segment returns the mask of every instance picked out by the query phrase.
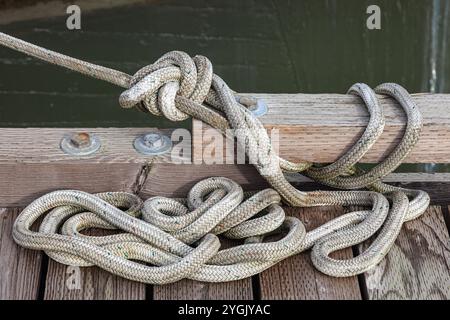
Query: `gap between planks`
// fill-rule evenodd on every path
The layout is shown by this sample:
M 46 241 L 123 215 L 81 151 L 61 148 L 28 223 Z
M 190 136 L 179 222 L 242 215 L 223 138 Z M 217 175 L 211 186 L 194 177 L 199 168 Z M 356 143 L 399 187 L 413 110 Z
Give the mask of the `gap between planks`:
M 0 300 L 34 300 L 38 298 L 41 269 L 41 262 L 43 254 L 39 251 L 29 250 L 17 246 L 12 237 L 12 230 L 13 224 L 21 209 L 19 208 L 0 208 Z
M 430 206 L 420 218 L 405 223 L 391 250 L 379 265 L 364 274 L 364 278 L 369 299 L 378 300 L 382 299 L 435 300 L 450 300 L 450 245 L 449 232 L 446 226 L 441 208 L 437 206 Z M 368 243 L 359 246 L 359 250 L 367 248 Z
M 309 250 L 282 261 L 259 275 L 262 300 L 282 299 L 283 300 L 304 300 L 349 299 L 356 300 L 361 299 L 361 295 L 357 277 L 339 278 L 330 277 L 321 273 L 312 264 L 310 257 L 310 252 Z M 320 207 L 315 208 L 286 208 L 286 214 L 299 218 L 304 224 L 307 230 L 313 229 L 343 213 L 344 211 L 342 207 Z M 352 258 L 352 249 L 350 248 L 338 252 L 335 257 L 340 258 Z
M 96 266 L 80 268 L 61 264 L 49 258 L 48 268 L 46 276 L 44 296 L 44 300 L 146 300 L 146 284 L 135 282 L 112 274 Z M 103 230 L 89 230 L 87 234 L 92 235 L 103 235 L 110 234 L 110 232 Z

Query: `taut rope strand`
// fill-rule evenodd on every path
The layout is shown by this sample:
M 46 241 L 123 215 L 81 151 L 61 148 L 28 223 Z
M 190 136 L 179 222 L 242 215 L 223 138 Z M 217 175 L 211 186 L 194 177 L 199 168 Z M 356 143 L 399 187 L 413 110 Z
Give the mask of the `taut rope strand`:
M 428 207 L 429 197 L 425 192 L 390 186 L 381 182 L 381 178 L 396 169 L 418 140 L 422 126 L 421 114 L 405 89 L 396 84 L 386 83 L 373 90 L 365 84 L 354 84 L 348 93 L 360 96 L 369 110 L 370 120 L 364 133 L 356 144 L 334 163 L 324 166 L 315 165 L 306 162 L 294 163 L 278 157 L 261 122 L 247 108 L 256 100 L 237 96 L 221 78 L 213 73 L 211 62 L 204 56 L 191 57 L 184 52 L 176 51 L 167 53 L 154 63 L 141 69 L 133 76 L 66 56 L 0 33 L 0 44 L 44 60 L 126 88 L 118 100 L 123 108 L 136 107 L 143 111 L 164 116 L 173 121 L 182 121 L 192 116 L 225 133 L 226 129 L 234 129 L 233 133 L 238 142 L 245 142 L 245 150 L 259 172 L 274 187 L 245 198 L 241 187 L 227 178 L 213 177 L 199 182 L 190 190 L 187 199 L 150 198 L 143 203 L 136 195 L 120 192 L 115 192 L 92 195 L 79 191 L 54 191 L 37 199 L 24 209 L 15 222 L 12 235 L 17 243 L 28 248 L 45 250 L 50 257 L 62 263 L 81 266 L 94 265 L 129 279 L 150 283 L 169 283 L 185 278 L 215 282 L 228 281 L 245 278 L 260 272 L 288 257 L 310 248 L 313 263 L 321 272 L 338 277 L 355 275 L 367 271 L 381 261 L 393 244 L 404 222 L 420 216 Z M 355 165 L 381 135 L 384 125 L 383 110 L 374 92 L 387 95 L 397 100 L 407 115 L 407 126 L 402 140 L 386 159 L 368 172 L 364 172 Z M 371 207 L 365 210 L 344 214 L 307 233 L 298 218 L 286 217 L 280 204 L 281 199 L 293 206 L 353 205 Z M 343 189 L 357 189 L 365 187 L 373 191 L 325 191 L 303 192 L 290 185 L 282 171 L 301 172 L 324 184 Z M 358 244 L 372 237 L 377 233 L 369 248 L 354 258 L 339 260 L 329 257 L 332 252 Z M 84 229 L 94 227 L 109 229 L 120 229 L 123 233 L 100 237 L 88 236 L 79 233 Z M 245 239 L 243 244 L 221 251 L 217 234 L 234 239 Z M 37 233 L 30 230 L 31 225 L 49 210 Z M 137 260 L 154 266 L 143 265 Z

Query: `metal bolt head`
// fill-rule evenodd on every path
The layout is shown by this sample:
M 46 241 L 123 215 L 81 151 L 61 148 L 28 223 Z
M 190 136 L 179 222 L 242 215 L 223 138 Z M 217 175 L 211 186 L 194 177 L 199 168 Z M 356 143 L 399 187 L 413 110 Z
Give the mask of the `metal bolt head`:
M 266 103 L 263 99 L 258 99 L 251 97 L 245 97 L 237 96 L 236 94 L 235 98 L 237 102 L 247 107 L 247 108 L 255 117 L 259 117 L 265 115 L 268 111 L 268 107 Z
M 76 133 L 71 136 L 70 141 L 75 147 L 80 148 L 84 148 L 89 146 L 92 142 L 89 133 L 85 132 L 79 132 L 81 133 Z
M 172 142 L 170 138 L 158 132 L 152 132 L 143 135 L 136 138 L 134 142 L 134 148 L 140 153 L 146 155 L 160 155 L 165 153 L 171 150 L 172 146 Z
M 257 99 L 256 102 L 256 104 L 254 104 L 249 108 L 251 112 L 252 112 L 254 116 L 259 117 L 263 116 L 263 115 L 267 114 L 268 110 L 268 107 L 266 103 L 263 99 Z
M 250 106 L 249 105 L 248 109 L 253 112 L 256 110 L 257 110 L 257 106 L 258 105 L 254 104 Z
M 163 144 L 164 142 L 161 134 L 157 133 L 147 133 L 149 134 L 145 134 L 142 138 L 143 142 L 147 147 L 152 148 L 160 148 Z
M 71 134 L 65 135 L 62 139 L 60 145 L 61 149 L 66 153 L 70 155 L 79 156 L 84 156 L 92 154 L 96 152 L 100 149 L 101 143 L 99 139 L 96 135 L 85 132 L 79 132 Z

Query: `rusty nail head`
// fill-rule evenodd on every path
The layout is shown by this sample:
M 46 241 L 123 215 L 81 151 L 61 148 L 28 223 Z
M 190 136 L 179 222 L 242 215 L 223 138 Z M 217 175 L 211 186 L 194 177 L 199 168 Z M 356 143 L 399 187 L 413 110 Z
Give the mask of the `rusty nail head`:
M 65 135 L 61 141 L 60 148 L 66 153 L 70 155 L 79 156 L 83 156 L 92 154 L 98 151 L 101 145 L 99 138 L 95 134 L 91 134 L 86 132 L 78 132 L 69 135 Z
M 71 136 L 70 141 L 75 147 L 79 148 L 83 148 L 89 146 L 91 143 L 91 138 L 88 132 L 80 132 L 80 133 L 76 133 Z

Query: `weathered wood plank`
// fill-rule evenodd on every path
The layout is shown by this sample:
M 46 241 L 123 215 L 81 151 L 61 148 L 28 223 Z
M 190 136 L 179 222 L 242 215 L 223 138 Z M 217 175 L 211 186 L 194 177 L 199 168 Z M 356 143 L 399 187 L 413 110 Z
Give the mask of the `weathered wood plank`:
M 49 300 L 144 300 L 146 295 L 144 284 L 131 281 L 109 273 L 97 267 L 91 267 L 76 269 L 76 267 L 72 267 L 60 264 L 50 259 L 47 273 L 44 299 Z
M 145 198 L 152 195 L 185 197 L 192 186 L 200 180 L 214 176 L 220 176 L 227 177 L 237 182 L 246 190 L 258 190 L 267 186 L 266 182 L 257 172 L 253 166 L 239 165 L 182 165 L 160 164 L 155 164 L 151 169 L 146 181 L 143 185 L 141 189 L 140 195 Z
M 112 274 L 97 267 L 90 267 L 80 268 L 61 264 L 49 258 L 44 297 L 47 300 L 144 300 L 146 297 L 146 284 L 131 281 Z M 92 230 L 87 234 L 97 235 L 106 234 L 99 230 Z
M 230 178 L 242 185 L 245 190 L 257 190 L 268 186 L 252 165 L 174 165 L 167 163 L 158 163 L 150 165 L 130 163 L 119 164 L 115 163 L 104 165 L 100 164 L 85 164 L 81 159 L 79 164 L 40 163 L 34 164 L 6 164 L 0 166 L 0 179 L 9 183 L 0 184 L 0 206 L 5 207 L 25 206 L 38 197 L 50 191 L 61 189 L 75 189 L 90 192 L 120 191 L 137 192 L 144 198 L 154 195 L 184 197 L 188 191 L 197 181 L 212 176 L 222 176 Z M 416 182 L 404 183 L 409 180 L 409 174 L 392 174 L 385 180 L 391 182 L 400 181 L 404 187 L 420 188 L 429 192 L 434 203 L 443 203 L 450 200 L 448 189 L 447 174 L 412 174 L 410 179 Z M 327 187 L 314 183 L 298 174 L 294 178 L 291 174 L 289 179 L 297 185 L 300 190 L 327 189 Z M 417 182 L 422 180 L 426 182 Z
M 327 299 L 361 299 L 361 295 L 358 283 L 357 277 L 341 278 L 335 278 L 324 275 L 313 266 L 310 259 L 310 252 L 306 251 L 282 261 L 259 275 L 261 292 L 261 299 L 318 299 L 322 300 Z M 313 229 L 331 219 L 344 212 L 342 207 L 323 207 L 321 208 L 290 208 L 286 209 L 286 214 L 298 217 L 304 223 L 307 230 Z M 348 258 L 352 256 L 352 249 L 346 249 L 336 253 L 335 257 L 340 258 Z
M 268 103 L 269 109 L 268 113 L 260 118 L 269 133 L 276 129 L 279 139 L 279 154 L 286 159 L 294 161 L 304 160 L 322 163 L 328 163 L 336 160 L 357 141 L 367 125 L 369 118 L 367 110 L 359 98 L 351 95 L 327 94 L 254 94 L 253 96 L 263 99 Z M 423 116 L 424 126 L 420 140 L 413 150 L 403 162 L 410 163 L 450 163 L 450 95 L 440 94 L 414 94 L 413 99 L 417 104 Z M 386 125 L 383 133 L 378 141 L 360 161 L 367 163 L 376 163 L 383 159 L 400 141 L 406 122 L 406 118 L 401 107 L 391 99 L 383 96 L 379 96 L 386 115 Z M 193 129 L 194 152 L 194 159 L 200 159 L 208 142 L 208 139 L 203 139 L 211 128 L 194 120 Z
M 440 207 L 431 206 L 421 218 L 405 223 L 400 234 L 391 250 L 383 261 L 375 268 L 364 274 L 368 299 L 443 299 L 448 300 L 450 296 L 450 243 L 449 236 Z
M 133 143 L 136 138 L 148 132 L 159 132 L 171 138 L 174 130 L 170 129 L 142 128 L 22 128 L 2 128 L 0 138 L 0 164 L 29 163 L 35 164 L 38 163 L 83 164 L 91 164 L 136 163 L 144 164 L 153 159 L 154 162 L 181 162 L 190 160 L 190 153 L 184 157 L 172 156 L 170 152 L 162 156 L 154 157 L 140 154 L 133 148 Z M 101 147 L 99 151 L 89 156 L 77 156 L 69 155 L 63 152 L 60 147 L 61 139 L 65 136 L 80 132 L 85 132 L 94 134 L 101 140 Z
M 159 286 L 154 286 L 154 294 L 153 296 L 154 300 L 252 300 L 253 296 L 251 279 L 246 279 L 224 283 L 206 283 L 185 279 L 172 284 Z
M 42 253 L 37 251 L 29 250 L 19 247 L 12 238 L 12 227 L 15 219 L 21 210 L 17 208 L 4 209 L 0 208 L 0 300 L 12 299 L 16 300 L 23 299 L 30 300 L 38 298 Z
M 445 183 L 450 181 L 450 173 L 446 172 L 425 173 L 421 172 L 400 172 L 390 174 L 383 178 L 383 181 L 387 183 L 401 183 L 405 184 L 414 183 Z M 292 173 L 286 173 L 285 175 L 290 182 L 294 183 L 298 183 L 313 182 L 313 180 L 307 177 L 300 174 Z
M 228 165 L 216 166 L 167 164 L 163 163 L 150 164 L 123 163 L 99 164 L 85 163 L 81 159 L 78 164 L 43 163 L 31 164 L 12 164 L 0 165 L 0 180 L 9 182 L 0 184 L 0 205 L 4 207 L 22 206 L 27 205 L 36 198 L 48 192 L 60 189 L 75 189 L 90 192 L 121 191 L 136 192 L 145 198 L 152 195 L 173 196 L 185 196 L 192 185 L 199 180 L 212 176 L 226 176 L 241 184 L 248 189 L 255 189 L 266 186 L 265 181 L 260 177 L 252 166 L 236 166 Z
M 57 163 L 49 164 L 0 164 L 0 174 L 1 180 L 7 182 L 0 184 L 0 204 L 5 207 L 25 206 L 38 197 L 48 192 L 60 189 L 75 189 L 90 192 L 117 191 L 131 191 L 136 185 L 137 178 L 143 165 L 135 164 L 110 164 L 106 165 L 92 164 L 85 164 L 81 160 L 79 164 L 61 164 Z
M 138 154 L 131 145 L 136 136 L 155 129 L 149 128 L 98 128 L 66 129 L 33 128 L 35 129 L 3 129 L 0 138 L 0 179 L 9 183 L 0 185 L 0 207 L 13 207 L 24 206 L 40 195 L 56 189 L 76 189 L 92 192 L 116 190 L 139 192 L 144 196 L 154 195 L 183 196 L 196 181 L 211 176 L 224 176 L 235 180 L 247 189 L 256 189 L 267 186 L 252 165 L 222 164 L 190 164 L 190 152 L 183 155 L 174 152 L 174 157 L 170 154 L 164 156 L 150 157 Z M 88 157 L 72 157 L 64 154 L 58 146 L 63 135 L 75 131 L 95 132 L 103 140 L 103 148 L 99 153 Z M 448 173 L 427 174 L 415 173 L 394 173 L 384 179 L 389 182 L 407 182 L 411 181 L 442 182 L 450 181 Z M 303 185 L 308 179 L 298 175 L 289 175 L 290 180 Z M 445 150 L 445 146 L 438 146 L 435 150 Z M 179 136 L 173 136 L 175 142 L 180 141 Z M 163 130 L 169 136 L 173 130 Z
M 41 128 L 11 129 L 3 128 L 0 137 L 0 178 L 9 183 L 0 185 L 0 205 L 5 207 L 26 205 L 35 198 L 47 192 L 58 189 L 77 189 L 89 192 L 98 192 L 116 190 L 130 191 L 137 192 L 140 186 L 142 175 L 147 173 L 143 169 L 150 163 L 163 163 L 169 161 L 189 161 L 191 157 L 171 157 L 170 153 L 166 155 L 155 157 L 151 157 L 139 154 L 133 147 L 133 142 L 136 137 L 148 132 L 155 131 L 155 128 L 62 128 Z M 65 154 L 59 147 L 62 136 L 76 132 L 87 132 L 96 134 L 102 142 L 102 147 L 98 152 L 90 156 L 78 157 Z M 174 130 L 159 130 L 170 137 Z
M 397 186 L 413 189 L 417 189 L 426 191 L 429 195 L 431 200 L 431 204 L 438 205 L 447 205 L 450 201 L 450 179 L 446 182 L 434 182 L 430 183 L 422 182 L 402 183 L 396 184 Z

